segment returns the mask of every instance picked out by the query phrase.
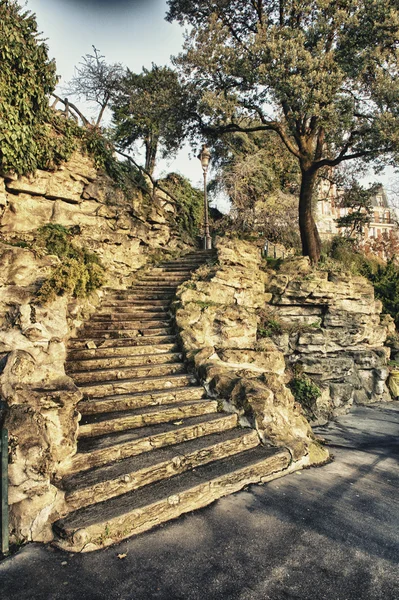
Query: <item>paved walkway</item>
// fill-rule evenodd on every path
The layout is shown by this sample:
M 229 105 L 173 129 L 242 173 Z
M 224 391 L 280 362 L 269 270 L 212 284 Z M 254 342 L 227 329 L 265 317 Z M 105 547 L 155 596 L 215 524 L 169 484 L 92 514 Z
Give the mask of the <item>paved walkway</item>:
M 358 408 L 318 432 L 326 438 L 335 457 L 334 462 L 320 469 L 310 469 L 261 486 L 257 486 L 223 499 L 204 509 L 112 548 L 91 554 L 73 555 L 36 544 L 27 545 L 19 553 L 0 564 L 0 600 L 219 600 L 399 600 L 399 402 L 368 408 Z

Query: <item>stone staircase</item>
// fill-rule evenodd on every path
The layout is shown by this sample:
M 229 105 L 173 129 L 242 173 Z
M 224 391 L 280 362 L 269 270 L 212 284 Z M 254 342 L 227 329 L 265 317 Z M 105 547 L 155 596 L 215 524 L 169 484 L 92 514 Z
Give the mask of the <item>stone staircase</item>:
M 287 450 L 262 447 L 255 430 L 238 428 L 236 414 L 217 412 L 217 402 L 207 398 L 204 389 L 187 370 L 177 339 L 169 309 L 178 285 L 190 277 L 190 273 L 213 255 L 203 251 L 190 254 L 152 269 L 127 291 L 109 291 L 98 310 L 79 332 L 78 337 L 70 341 L 67 370 L 85 396 L 78 406 L 82 416 L 79 426 L 78 449 L 70 470 L 59 484 L 65 491 L 69 513 L 53 525 L 57 545 L 71 551 L 90 551 L 112 544 L 205 505 L 248 484 L 275 477 L 290 464 L 290 456 Z

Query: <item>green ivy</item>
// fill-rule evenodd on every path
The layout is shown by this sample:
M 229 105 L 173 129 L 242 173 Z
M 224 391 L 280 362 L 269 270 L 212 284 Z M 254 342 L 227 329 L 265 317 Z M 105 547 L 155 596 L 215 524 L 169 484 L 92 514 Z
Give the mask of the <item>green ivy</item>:
M 159 181 L 163 188 L 170 192 L 177 201 L 176 208 L 176 213 L 175 217 L 179 232 L 182 235 L 186 234 L 193 240 L 199 233 L 199 228 L 203 219 L 203 207 L 204 199 L 203 192 L 193 187 L 187 178 L 175 173 L 171 173 L 164 179 Z
M 25 174 L 33 172 L 38 168 L 51 169 L 64 160 L 68 159 L 77 145 L 77 140 L 74 134 L 77 125 L 61 117 L 50 108 L 48 98 L 57 83 L 55 62 L 48 59 L 48 47 L 39 36 L 35 16 L 21 8 L 14 0 L 0 0 L 0 171 L 5 172 L 14 172 L 18 174 Z

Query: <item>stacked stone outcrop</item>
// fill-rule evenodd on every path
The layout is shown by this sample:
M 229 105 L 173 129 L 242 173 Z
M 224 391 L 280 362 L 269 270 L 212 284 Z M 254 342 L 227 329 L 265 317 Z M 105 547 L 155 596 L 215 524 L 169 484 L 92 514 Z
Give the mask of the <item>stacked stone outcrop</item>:
M 387 360 L 390 351 L 384 345 L 388 333 L 394 328 L 392 320 L 388 316 L 381 317 L 382 303 L 375 299 L 373 287 L 363 277 L 312 269 L 307 258 L 294 258 L 284 261 L 277 272 L 271 274 L 266 286 L 267 291 L 271 294 L 269 309 L 270 316 L 281 321 L 286 330 L 273 338 L 285 356 L 288 366 L 300 365 L 300 369 L 318 385 L 322 393 L 309 410 L 308 416 L 321 422 L 347 411 L 354 402 L 363 404 L 390 400 L 386 382 L 388 375 Z
M 248 418 L 254 424 L 266 444 L 289 447 L 293 460 L 292 468 L 325 461 L 329 454 L 316 441 L 300 407 L 285 384 L 285 363 L 283 354 L 270 339 L 257 341 L 258 313 L 270 296 L 265 293 L 265 283 L 268 277 L 260 268 L 261 260 L 259 250 L 247 242 L 224 238 L 216 241 L 218 264 L 199 272 L 192 281 L 181 286 L 178 295 L 180 303 L 177 309 L 176 318 L 184 349 L 211 395 L 225 401 L 224 408 L 238 412 L 246 423 Z
M 97 170 L 89 157 L 76 153 L 71 160 L 54 172 L 38 170 L 34 175 L 19 177 L 11 175 L 0 177 L 0 235 L 3 240 L 9 241 L 25 239 L 29 241 L 35 230 L 48 223 L 52 223 L 75 228 L 78 234 L 74 240 L 97 253 L 107 272 L 108 284 L 113 287 L 125 287 L 131 280 L 132 273 L 147 262 L 148 251 L 160 249 L 176 250 L 183 246 L 174 228 L 174 217 L 177 209 L 167 196 L 159 191 L 146 199 L 141 191 L 133 189 L 127 196 L 107 175 Z

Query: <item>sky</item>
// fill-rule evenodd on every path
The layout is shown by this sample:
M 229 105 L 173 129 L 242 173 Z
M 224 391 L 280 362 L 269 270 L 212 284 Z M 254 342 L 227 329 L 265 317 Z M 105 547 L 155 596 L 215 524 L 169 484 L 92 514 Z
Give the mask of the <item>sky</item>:
M 150 68 L 153 62 L 159 65 L 170 64 L 170 56 L 178 54 L 183 45 L 183 29 L 175 23 L 171 24 L 165 21 L 167 6 L 166 0 L 26 0 L 26 7 L 36 14 L 39 28 L 47 39 L 50 57 L 56 60 L 58 73 L 61 77 L 60 86 L 65 85 L 73 76 L 75 66 L 79 64 L 83 56 L 92 52 L 93 45 L 104 55 L 108 63 L 121 63 L 136 72 L 140 72 L 143 66 Z M 202 172 L 199 160 L 196 157 L 198 150 L 185 146 L 174 159 L 160 162 L 156 176 L 164 176 L 168 172 L 174 171 L 186 176 L 199 188 L 202 184 Z M 388 188 L 388 196 L 394 175 L 392 169 L 387 169 L 384 175 L 375 176 L 373 172 L 361 180 L 364 185 L 379 180 Z M 217 202 L 217 207 L 225 213 L 228 209 L 228 201 L 221 196 Z M 89 114 L 88 108 L 72 99 L 82 110 L 83 114 Z
M 47 40 L 50 57 L 56 59 L 57 71 L 61 78 L 59 89 L 61 97 L 66 97 L 60 90 L 73 77 L 75 65 L 78 65 L 84 55 L 92 53 L 93 44 L 104 55 L 107 63 L 121 63 L 135 72 L 140 72 L 143 66 L 149 68 L 153 62 L 159 65 L 170 64 L 170 56 L 178 54 L 182 48 L 184 30 L 175 23 L 171 24 L 165 21 L 167 6 L 166 0 L 27 0 L 26 7 L 36 14 L 39 29 Z M 202 170 L 197 155 L 199 150 L 185 146 L 174 159 L 161 161 L 156 176 L 160 176 L 172 171 L 178 172 L 187 177 L 198 187 L 202 186 Z M 71 97 L 71 101 L 77 104 L 84 114 L 90 114 L 88 108 Z M 217 204 L 221 210 L 229 209 L 224 200 L 220 198 Z

